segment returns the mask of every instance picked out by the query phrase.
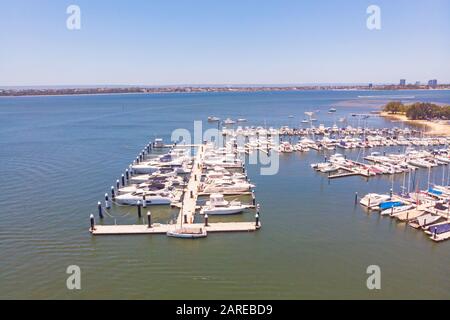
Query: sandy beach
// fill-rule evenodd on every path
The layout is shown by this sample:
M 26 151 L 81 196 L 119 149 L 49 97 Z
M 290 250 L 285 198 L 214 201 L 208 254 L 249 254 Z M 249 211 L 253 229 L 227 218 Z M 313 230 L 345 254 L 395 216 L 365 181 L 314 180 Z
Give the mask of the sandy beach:
M 421 127 L 425 130 L 427 135 L 440 136 L 450 136 L 450 126 L 448 121 L 444 120 L 439 121 L 439 120 L 434 121 L 422 120 L 409 120 L 406 115 L 400 114 L 392 114 L 385 112 L 380 112 L 380 116 L 390 119 L 405 122 L 417 126 Z

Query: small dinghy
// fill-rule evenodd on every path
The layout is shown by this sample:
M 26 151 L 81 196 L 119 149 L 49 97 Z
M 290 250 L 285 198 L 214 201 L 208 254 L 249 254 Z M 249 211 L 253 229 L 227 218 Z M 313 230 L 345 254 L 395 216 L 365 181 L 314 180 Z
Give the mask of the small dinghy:
M 207 233 L 206 229 L 202 228 L 185 227 L 183 228 L 176 229 L 172 231 L 168 231 L 167 234 L 168 237 L 178 238 L 191 239 L 203 238 L 207 237 Z

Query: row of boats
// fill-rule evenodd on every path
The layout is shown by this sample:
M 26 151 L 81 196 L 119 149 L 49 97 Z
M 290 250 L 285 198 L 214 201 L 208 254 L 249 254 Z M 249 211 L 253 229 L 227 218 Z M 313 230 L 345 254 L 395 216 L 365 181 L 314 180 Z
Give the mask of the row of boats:
M 369 163 L 363 163 L 349 159 L 345 156 L 339 153 L 332 155 L 326 162 L 311 164 L 312 168 L 322 173 L 341 172 L 352 173 L 367 177 L 386 174 L 396 174 L 413 171 L 423 167 L 428 169 L 442 165 L 446 165 L 450 164 L 450 153 L 449 149 L 437 149 L 432 151 L 422 150 L 416 150 L 412 148 L 407 148 L 405 153 L 396 154 L 396 153 L 389 154 L 377 152 L 373 152 L 364 158 Z M 346 176 L 345 173 L 339 176 Z
M 434 185 L 425 190 L 411 193 L 399 194 L 384 194 L 370 193 L 364 196 L 360 201 L 361 205 L 371 210 L 379 212 L 383 216 L 388 216 L 402 222 L 406 222 L 410 226 L 416 229 L 423 230 L 428 237 L 432 240 L 438 242 L 450 239 L 450 186 Z
M 349 125 L 345 127 L 340 127 L 335 124 L 327 127 L 323 123 L 318 126 L 313 126 L 306 128 L 292 128 L 288 126 L 282 126 L 278 128 L 261 126 L 237 126 L 236 128 L 230 127 L 224 127 L 221 132 L 225 135 L 236 137 L 237 136 L 273 136 L 277 135 L 284 136 L 308 136 L 317 135 L 330 136 L 332 135 L 341 137 L 350 136 L 356 137 L 357 136 L 362 137 L 377 136 L 386 138 L 387 137 L 405 137 L 406 139 L 419 138 L 423 138 L 423 133 L 418 130 L 413 130 L 407 127 L 405 128 L 380 128 L 358 127 L 354 127 Z
M 361 148 L 361 149 L 381 147 L 392 147 L 396 146 L 407 147 L 431 147 L 444 146 L 450 143 L 449 138 L 445 137 L 430 137 L 416 136 L 406 129 L 372 130 L 366 129 L 354 132 L 350 131 L 345 131 L 335 134 L 326 133 L 321 135 L 308 131 L 307 135 L 296 138 L 286 134 L 288 127 L 279 129 L 258 127 L 239 127 L 236 129 L 223 129 L 222 134 L 228 142 L 237 144 L 237 151 L 241 153 L 249 153 L 250 151 L 259 150 L 266 152 L 273 150 L 278 152 L 287 153 L 298 151 L 302 152 L 306 152 L 312 149 L 318 151 L 335 150 L 340 149 L 344 150 Z

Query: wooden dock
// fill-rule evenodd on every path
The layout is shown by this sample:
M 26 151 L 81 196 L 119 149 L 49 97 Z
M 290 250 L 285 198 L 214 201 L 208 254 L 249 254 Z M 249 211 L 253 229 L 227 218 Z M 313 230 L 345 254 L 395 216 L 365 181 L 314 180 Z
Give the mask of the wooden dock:
M 94 230 L 90 230 L 93 235 L 133 235 L 156 234 L 165 234 L 169 231 L 173 231 L 180 227 L 179 225 L 171 224 L 153 224 L 151 229 L 146 225 L 96 225 Z M 189 227 L 196 228 L 204 228 L 208 233 L 229 232 L 253 232 L 261 228 L 261 222 L 257 227 L 255 222 L 231 222 L 227 223 L 210 223 L 205 228 L 205 225 L 201 223 L 190 224 Z
M 198 192 L 201 181 L 203 167 L 202 164 L 206 146 L 200 146 L 197 151 L 197 152 L 192 168 L 189 181 L 186 187 L 179 215 L 178 214 L 177 224 L 181 225 L 182 223 L 193 224 L 197 203 L 198 196 Z
M 360 175 L 359 173 L 355 172 L 342 172 L 344 173 L 339 173 L 331 175 L 328 176 L 329 179 L 334 179 L 346 177 L 352 176 L 356 176 Z

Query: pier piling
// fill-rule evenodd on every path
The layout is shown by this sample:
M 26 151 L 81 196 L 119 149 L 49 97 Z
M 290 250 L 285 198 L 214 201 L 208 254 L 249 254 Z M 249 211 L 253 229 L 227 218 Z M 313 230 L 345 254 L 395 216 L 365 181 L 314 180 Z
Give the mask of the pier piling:
M 112 200 L 115 200 L 115 191 L 114 186 L 111 186 L 111 196 Z
M 151 220 L 151 213 L 152 212 L 148 211 L 147 216 L 148 224 L 148 228 L 151 228 L 152 227 Z
M 105 193 L 105 208 L 108 209 L 111 207 L 109 199 L 109 197 L 108 193 Z
M 140 219 L 142 216 L 142 204 L 140 200 L 137 202 L 137 206 L 138 216 Z
M 90 230 L 93 231 L 95 230 L 95 219 L 93 214 L 91 214 L 90 217 Z
M 122 180 L 122 186 L 125 187 L 125 176 L 123 173 L 121 178 Z
M 209 224 L 208 223 L 209 216 L 208 218 L 208 216 L 206 213 L 204 216 L 204 222 L 206 224 L 204 224 L 206 228 Z
M 101 202 L 98 202 L 98 210 L 99 218 L 102 219 L 104 218 L 102 210 Z
M 358 201 L 358 192 L 355 192 L 355 197 L 354 204 L 357 205 Z
M 258 212 L 255 216 L 256 221 L 255 222 L 256 227 L 259 227 L 259 215 Z
M 116 186 L 117 192 L 120 188 L 120 181 L 118 180 L 116 180 Z
M 143 208 L 146 208 L 147 204 L 146 197 L 144 193 L 143 195 Z

